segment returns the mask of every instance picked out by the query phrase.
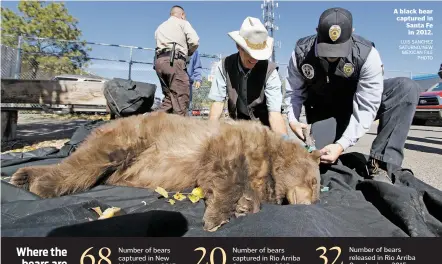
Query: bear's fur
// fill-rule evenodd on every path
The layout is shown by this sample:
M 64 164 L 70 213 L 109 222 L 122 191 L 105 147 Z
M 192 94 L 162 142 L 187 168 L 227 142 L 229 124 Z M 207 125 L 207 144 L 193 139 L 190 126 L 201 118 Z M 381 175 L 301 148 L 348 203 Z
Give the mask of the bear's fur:
M 289 204 L 311 204 L 318 200 L 320 187 L 319 164 L 320 152 L 316 151 L 309 153 L 299 143 L 283 140 L 281 136 L 259 123 L 251 121 L 241 121 L 229 122 L 204 120 L 163 113 L 156 113 L 149 115 L 138 115 L 114 120 L 93 130 L 77 150 L 58 164 L 20 168 L 11 178 L 11 184 L 23 187 L 44 198 L 56 197 L 84 191 L 99 184 L 115 185 L 148 188 L 153 190 L 159 186 L 171 192 L 182 191 L 199 186 L 204 190 L 206 209 L 204 215 L 204 229 L 214 231 L 231 217 L 259 212 L 261 202 L 281 204 L 286 197 Z

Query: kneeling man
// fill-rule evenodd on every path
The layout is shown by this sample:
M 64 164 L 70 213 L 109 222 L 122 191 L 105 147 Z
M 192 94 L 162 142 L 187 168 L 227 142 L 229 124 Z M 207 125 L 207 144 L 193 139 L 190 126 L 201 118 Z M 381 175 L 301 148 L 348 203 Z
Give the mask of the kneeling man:
M 287 83 L 286 102 L 289 106 L 289 125 L 296 135 L 303 139 L 301 129 L 307 125 L 298 121 L 303 104 L 305 108 L 307 123 L 312 124 L 312 132 L 317 144 L 323 155 L 321 159 L 323 163 L 334 163 L 345 150 L 356 143 L 370 128 L 374 120 L 378 119 L 379 123 L 377 136 L 372 144 L 369 161 L 367 165 L 370 178 L 387 182 L 391 182 L 389 163 L 400 167 L 403 160 L 403 149 L 412 121 L 419 98 L 419 85 L 415 82 L 408 78 L 398 78 L 384 79 L 383 66 L 380 56 L 373 43 L 360 36 L 353 34 L 352 15 L 349 11 L 341 8 L 332 8 L 322 12 L 316 34 L 299 39 L 289 61 Z
M 223 111 L 226 98 L 228 98 L 228 108 L 229 114 L 232 119 L 252 120 L 258 120 L 263 124 L 270 127 L 274 131 L 287 138 L 287 129 L 282 114 L 282 84 L 278 74 L 278 68 L 275 63 L 269 61 L 273 47 L 273 38 L 269 37 L 266 29 L 259 19 L 251 17 L 247 17 L 244 21 L 240 30 L 229 33 L 229 36 L 235 41 L 238 52 L 224 58 L 217 66 L 214 79 L 208 96 L 213 102 L 210 109 L 209 119 L 214 120 L 219 119 Z

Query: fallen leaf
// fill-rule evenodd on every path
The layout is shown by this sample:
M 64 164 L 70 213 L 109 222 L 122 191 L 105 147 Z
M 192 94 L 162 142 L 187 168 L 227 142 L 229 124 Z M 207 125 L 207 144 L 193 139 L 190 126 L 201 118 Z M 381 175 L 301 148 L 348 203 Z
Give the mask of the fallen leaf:
M 191 194 L 201 199 L 204 198 L 204 194 L 203 190 L 199 187 L 193 189 Z
M 199 197 L 192 194 L 190 194 L 187 196 L 192 203 L 195 203 L 199 201 L 200 199 Z
M 99 216 L 101 216 L 103 215 L 103 213 L 100 207 L 95 207 L 90 209 L 94 210 Z
M 175 200 L 171 199 L 169 199 L 168 202 L 172 205 L 176 204 L 175 203 Z
M 186 196 L 178 192 L 172 197 L 175 199 L 179 201 L 181 201 L 187 198 L 186 197 Z
M 103 213 L 98 219 L 105 219 L 120 215 L 121 213 L 121 209 L 117 207 L 110 207 L 112 208 L 107 208 Z
M 168 193 L 164 188 L 160 187 L 157 187 L 155 190 L 155 191 L 163 196 L 163 197 L 168 198 L 169 196 L 168 197 Z

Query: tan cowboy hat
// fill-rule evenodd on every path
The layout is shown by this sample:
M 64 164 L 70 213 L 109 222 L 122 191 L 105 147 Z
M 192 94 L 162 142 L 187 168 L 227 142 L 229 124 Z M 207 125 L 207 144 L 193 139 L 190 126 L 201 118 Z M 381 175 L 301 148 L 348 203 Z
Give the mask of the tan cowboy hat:
M 268 36 L 268 32 L 264 26 L 258 18 L 251 17 L 247 17 L 244 21 L 239 31 L 228 32 L 228 35 L 252 57 L 257 60 L 266 60 L 270 58 L 272 54 L 273 45 L 274 39 Z

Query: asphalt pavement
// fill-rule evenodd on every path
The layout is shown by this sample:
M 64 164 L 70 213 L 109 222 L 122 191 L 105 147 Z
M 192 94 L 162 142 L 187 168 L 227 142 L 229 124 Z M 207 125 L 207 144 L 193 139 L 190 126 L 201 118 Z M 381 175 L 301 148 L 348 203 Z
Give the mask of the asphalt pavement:
M 412 170 L 416 177 L 430 185 L 442 191 L 442 126 L 411 126 L 405 145 L 404 152 L 404 159 L 402 167 Z M 354 146 L 347 150 L 351 152 L 356 151 L 368 155 L 370 151 L 371 145 L 376 136 L 377 124 L 373 124 L 369 132 Z

